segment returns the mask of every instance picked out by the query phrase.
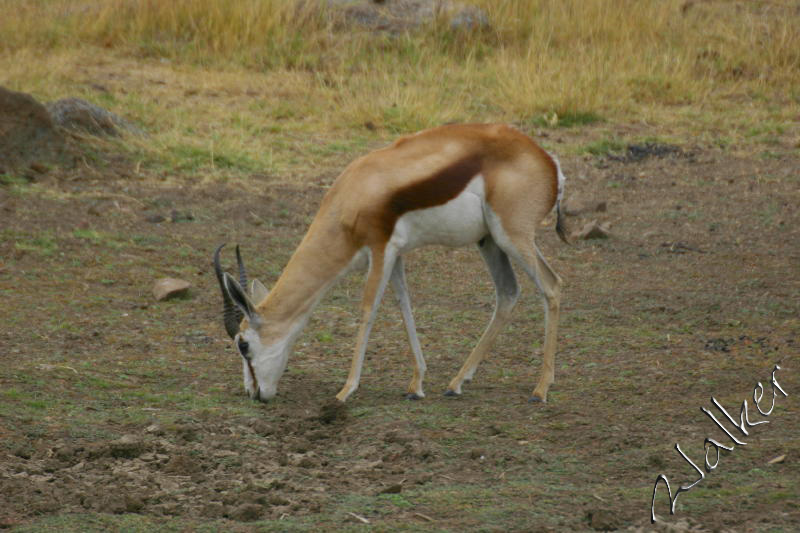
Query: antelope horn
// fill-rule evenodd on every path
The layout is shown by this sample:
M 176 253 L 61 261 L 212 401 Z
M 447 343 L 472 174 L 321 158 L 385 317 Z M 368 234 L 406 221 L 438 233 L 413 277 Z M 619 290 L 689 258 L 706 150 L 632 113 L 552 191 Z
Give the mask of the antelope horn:
M 239 327 L 244 315 L 233 302 L 224 282 L 223 277 L 223 273 L 220 262 L 220 252 L 226 243 L 222 243 L 216 250 L 213 258 L 216 277 L 217 277 L 222 292 L 224 309 L 223 310 L 224 325 L 227 333 L 232 339 L 239 331 Z M 239 255 L 237 246 L 237 257 Z
M 236 249 L 236 254 L 239 276 L 239 283 L 242 288 L 245 292 L 248 290 L 248 286 L 246 270 L 241 256 L 239 247 L 237 244 Z

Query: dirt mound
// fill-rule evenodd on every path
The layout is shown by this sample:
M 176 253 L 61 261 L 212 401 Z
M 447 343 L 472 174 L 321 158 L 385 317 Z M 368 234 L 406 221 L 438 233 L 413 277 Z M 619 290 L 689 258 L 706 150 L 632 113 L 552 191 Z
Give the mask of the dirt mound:
M 69 130 L 83 132 L 97 136 L 119 136 L 123 131 L 138 134 L 143 133 L 139 128 L 115 114 L 87 101 L 77 98 L 65 98 L 47 104 L 46 108 L 57 125 Z
M 0 171 L 17 168 L 27 168 L 32 162 L 54 162 L 64 157 L 67 152 L 66 140 L 60 132 L 47 109 L 28 94 L 12 91 L 0 86 Z

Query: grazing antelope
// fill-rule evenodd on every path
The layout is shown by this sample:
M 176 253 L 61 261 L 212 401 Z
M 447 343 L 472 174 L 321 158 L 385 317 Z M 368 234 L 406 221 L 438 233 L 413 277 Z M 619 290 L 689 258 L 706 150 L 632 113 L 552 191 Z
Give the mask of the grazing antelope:
M 542 256 L 534 241 L 536 229 L 555 204 L 557 216 L 556 231 L 566 243 L 561 206 L 564 178 L 558 162 L 524 134 L 506 125 L 447 125 L 408 136 L 352 162 L 333 183 L 309 229 L 270 292 L 257 280 L 247 289 L 247 275 L 237 246 L 236 252 L 240 278 L 238 282 L 220 267 L 220 246 L 214 253 L 214 263 L 223 298 L 225 327 L 242 357 L 245 389 L 251 398 L 266 401 L 274 396 L 293 345 L 315 307 L 333 283 L 355 265 L 368 259 L 369 268 L 361 306 L 362 318 L 348 379 L 336 398 L 343 403 L 358 387 L 370 331 L 386 285 L 391 282 L 399 303 L 411 348 L 414 372 L 405 397 L 416 400 L 424 396 L 422 384 L 426 366 L 415 329 L 401 255 L 423 245 L 465 246 L 476 242 L 496 287 L 496 306 L 492 319 L 475 348 L 449 385 L 445 395 L 460 396 L 463 382 L 470 380 L 514 309 L 520 291 L 509 259 L 516 261 L 542 291 L 546 305 L 543 369 L 530 401 L 546 401 L 548 389 L 553 380 L 561 281 Z

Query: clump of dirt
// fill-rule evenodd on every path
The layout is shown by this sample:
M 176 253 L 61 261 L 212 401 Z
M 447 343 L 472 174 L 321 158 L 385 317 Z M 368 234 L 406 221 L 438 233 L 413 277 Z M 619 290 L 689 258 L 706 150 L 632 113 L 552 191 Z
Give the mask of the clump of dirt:
M 334 400 L 325 404 L 321 408 L 319 418 L 320 421 L 325 424 L 330 424 L 339 421 L 344 421 L 347 417 L 347 411 L 344 403 L 337 400 Z
M 26 169 L 33 163 L 38 165 L 62 160 L 69 152 L 67 143 L 47 109 L 30 95 L 0 87 L 0 168 L 0 173 L 16 169 Z

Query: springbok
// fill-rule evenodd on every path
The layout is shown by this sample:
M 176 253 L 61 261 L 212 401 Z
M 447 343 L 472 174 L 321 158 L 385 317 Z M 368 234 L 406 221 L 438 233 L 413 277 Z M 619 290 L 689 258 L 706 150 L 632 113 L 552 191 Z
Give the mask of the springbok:
M 247 293 L 247 276 L 237 245 L 238 282 L 220 267 L 220 246 L 214 253 L 214 267 L 223 295 L 225 327 L 242 357 L 245 389 L 251 398 L 266 401 L 275 395 L 293 345 L 315 307 L 332 284 L 352 267 L 368 259 L 369 266 L 361 307 L 362 319 L 347 381 L 336 397 L 342 403 L 358 388 L 369 334 L 387 283 L 391 281 L 402 313 L 412 353 L 413 374 L 405 396 L 410 400 L 424 397 L 422 384 L 426 366 L 416 333 L 401 255 L 417 247 L 436 244 L 457 247 L 476 243 L 497 289 L 495 311 L 484 333 L 444 394 L 451 396 L 461 395 L 463 382 L 470 380 L 504 325 L 508 322 L 520 291 L 509 259 L 516 261 L 539 288 L 545 300 L 545 337 L 542 372 L 529 400 L 545 402 L 549 386 L 554 381 L 554 359 L 559 314 L 561 279 L 549 266 L 534 242 L 536 230 L 545 216 L 556 206 L 556 232 L 566 242 L 561 208 L 564 180 L 559 163 L 527 136 L 512 127 L 498 124 L 446 125 L 410 135 L 353 161 L 330 186 L 310 227 L 271 291 L 255 279 Z

